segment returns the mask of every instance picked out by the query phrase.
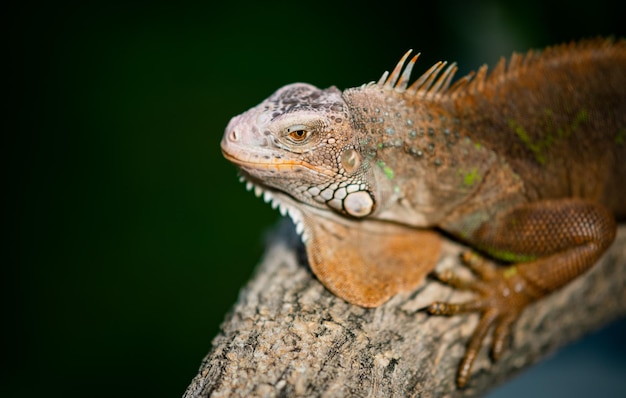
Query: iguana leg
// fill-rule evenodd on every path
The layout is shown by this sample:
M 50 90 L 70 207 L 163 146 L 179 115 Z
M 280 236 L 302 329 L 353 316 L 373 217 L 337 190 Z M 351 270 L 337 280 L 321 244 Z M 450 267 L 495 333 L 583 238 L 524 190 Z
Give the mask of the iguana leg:
M 463 261 L 476 275 L 477 279 L 463 280 L 449 271 L 437 275 L 438 279 L 456 288 L 474 291 L 479 296 L 471 301 L 461 304 L 436 302 L 429 306 L 428 313 L 436 315 L 454 315 L 471 312 L 481 312 L 482 316 L 469 342 L 457 375 L 457 384 L 462 388 L 467 382 L 475 359 L 489 331 L 495 327 L 491 352 L 494 360 L 498 359 L 510 334 L 511 326 L 527 305 L 560 288 L 593 266 L 615 238 L 616 224 L 612 216 L 602 207 L 594 203 L 577 199 L 562 199 L 536 202 L 519 206 L 474 230 L 467 241 L 496 259 L 513 262 L 511 266 L 495 268 L 490 261 L 470 252 L 464 254 Z

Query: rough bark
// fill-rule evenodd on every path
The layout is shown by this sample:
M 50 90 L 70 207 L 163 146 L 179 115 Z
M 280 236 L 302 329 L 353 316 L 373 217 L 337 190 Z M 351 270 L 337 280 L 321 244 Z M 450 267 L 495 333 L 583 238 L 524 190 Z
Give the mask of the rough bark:
M 471 293 L 455 291 L 430 279 L 416 291 L 398 295 L 376 309 L 364 309 L 347 303 L 329 293 L 314 277 L 306 265 L 306 259 L 291 226 L 287 225 L 271 236 L 265 257 L 224 322 L 211 350 L 185 393 L 184 397 L 208 397 L 305 396 L 344 397 L 467 396 L 480 395 L 569 342 L 626 314 L 626 226 L 621 226 L 616 240 L 597 266 L 571 284 L 528 308 L 516 324 L 509 348 L 496 364 L 491 361 L 486 348 L 477 359 L 468 387 L 458 391 L 454 381 L 458 365 L 479 315 L 448 317 L 429 316 L 422 309 L 435 300 L 464 301 Z M 460 246 L 447 241 L 437 269 L 461 268 L 458 259 Z

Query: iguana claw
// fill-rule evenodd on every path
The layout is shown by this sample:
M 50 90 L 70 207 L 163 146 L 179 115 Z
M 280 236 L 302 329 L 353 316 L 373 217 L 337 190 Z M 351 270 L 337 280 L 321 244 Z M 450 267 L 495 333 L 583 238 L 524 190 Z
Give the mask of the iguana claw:
M 462 253 L 461 260 L 476 275 L 477 279 L 470 279 L 462 278 L 450 270 L 443 271 L 434 275 L 439 281 L 457 289 L 473 291 L 479 296 L 475 299 L 462 303 L 433 302 L 427 309 L 429 314 L 451 316 L 465 313 L 478 312 L 483 313 L 468 343 L 466 351 L 458 370 L 456 381 L 459 387 L 464 387 L 467 383 L 475 360 L 489 331 L 495 326 L 491 350 L 491 355 L 494 361 L 499 359 L 504 351 L 505 343 L 509 338 L 512 325 L 526 305 L 534 300 L 533 296 L 528 294 L 524 281 L 516 272 L 515 266 L 498 269 L 489 261 L 472 252 Z

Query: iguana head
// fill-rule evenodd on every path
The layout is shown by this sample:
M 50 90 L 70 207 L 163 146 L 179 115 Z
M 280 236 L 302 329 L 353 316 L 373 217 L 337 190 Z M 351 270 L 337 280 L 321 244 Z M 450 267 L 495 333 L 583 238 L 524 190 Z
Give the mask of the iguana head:
M 281 88 L 259 105 L 232 119 L 227 127 L 221 143 L 222 152 L 226 158 L 237 165 L 248 182 L 269 192 L 282 192 L 299 202 L 321 209 L 331 210 L 353 217 L 361 218 L 371 214 L 375 208 L 375 194 L 370 183 L 369 163 L 361 154 L 358 143 L 360 133 L 354 129 L 347 105 L 340 90 L 335 87 L 320 89 L 309 84 L 295 83 Z

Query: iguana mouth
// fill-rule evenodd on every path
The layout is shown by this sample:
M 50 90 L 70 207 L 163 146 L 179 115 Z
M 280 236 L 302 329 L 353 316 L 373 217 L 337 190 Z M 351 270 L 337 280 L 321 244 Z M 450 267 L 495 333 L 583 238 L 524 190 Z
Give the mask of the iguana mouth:
M 332 177 L 335 174 L 329 170 L 320 170 L 309 163 L 301 160 L 284 159 L 275 157 L 268 159 L 263 159 L 257 158 L 258 160 L 243 159 L 227 152 L 223 147 L 222 149 L 222 153 L 225 158 L 239 167 L 244 168 L 247 170 L 284 172 L 289 171 L 299 172 L 301 167 L 315 173 Z
M 225 158 L 231 162 L 239 166 L 253 167 L 256 168 L 268 169 L 285 170 L 285 169 L 290 170 L 297 166 L 303 166 L 308 168 L 312 168 L 311 166 L 303 162 L 299 161 L 280 159 L 275 158 L 269 159 L 264 159 L 260 161 L 252 161 L 247 159 L 243 159 L 229 153 L 222 149 L 222 153 Z

